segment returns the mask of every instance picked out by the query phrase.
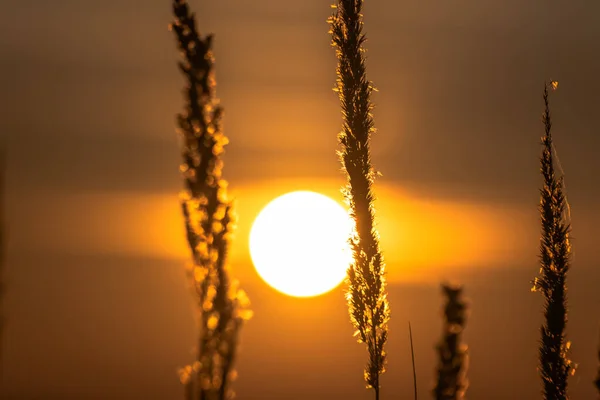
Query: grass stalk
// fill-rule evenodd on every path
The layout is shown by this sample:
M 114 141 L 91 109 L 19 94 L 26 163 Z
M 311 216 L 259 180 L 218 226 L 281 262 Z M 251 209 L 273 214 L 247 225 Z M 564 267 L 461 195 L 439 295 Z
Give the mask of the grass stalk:
M 541 291 L 544 297 L 544 321 L 540 330 L 541 336 L 539 351 L 539 371 L 542 381 L 542 390 L 545 400 L 568 400 L 567 390 L 568 378 L 576 370 L 568 355 L 570 344 L 566 339 L 567 307 L 567 290 L 566 279 L 570 264 L 571 245 L 569 240 L 570 226 L 566 213 L 567 203 L 564 192 L 563 177 L 557 177 L 555 171 L 554 148 L 551 130 L 552 124 L 549 102 L 549 87 L 556 88 L 556 82 L 545 84 L 543 93 L 544 109 L 542 119 L 545 131 L 542 141 L 543 150 L 540 160 L 543 184 L 539 209 L 541 214 L 540 267 L 539 276 L 534 279 L 532 291 Z
M 435 400 L 460 400 L 464 398 L 468 384 L 466 377 L 466 373 L 468 360 L 467 346 L 462 343 L 462 334 L 465 328 L 467 305 L 462 298 L 462 288 L 443 284 L 442 291 L 447 300 L 444 309 L 444 323 L 442 339 L 437 346 L 438 357 L 437 380 L 433 393 Z
M 413 376 L 414 392 L 414 400 L 418 400 L 417 385 L 416 369 L 415 364 L 415 359 L 413 342 L 412 329 L 410 321 L 409 322 L 409 335 L 411 351 L 412 365 Z
M 232 376 L 240 329 L 244 320 L 250 317 L 249 302 L 245 294 L 230 278 L 226 260 L 234 221 L 233 205 L 227 194 L 227 183 L 221 176 L 223 164 L 221 157 L 228 140 L 223 134 L 221 123 L 223 112 L 215 93 L 214 58 L 212 50 L 212 35 L 202 36 L 198 33 L 194 16 L 185 0 L 172 0 L 174 20 L 170 27 L 175 34 L 182 57 L 179 67 L 187 82 L 185 92 L 186 102 L 184 112 L 177 116 L 179 131 L 183 139 L 181 171 L 183 175 L 185 187 L 181 195 L 181 207 L 184 218 L 187 237 L 193 261 L 188 271 L 191 284 L 196 298 L 200 331 L 199 335 L 196 361 L 181 373 L 187 396 L 202 400 L 222 400 L 227 397 Z
M 335 11 L 329 20 L 332 44 L 335 49 L 337 58 L 337 82 L 336 89 L 340 98 L 343 120 L 343 127 L 337 138 L 342 148 L 339 155 L 348 180 L 344 193 L 355 224 L 354 233 L 350 239 L 353 252 L 353 262 L 348 270 L 346 295 L 351 321 L 355 328 L 358 341 L 366 344 L 369 356 L 364 376 L 368 388 L 373 388 L 375 395 L 375 400 L 379 400 L 380 390 L 380 377 L 385 371 L 386 355 L 384 349 L 388 333 L 387 325 L 390 313 L 386 290 L 385 267 L 374 222 L 374 197 L 372 186 L 375 174 L 370 157 L 370 136 L 375 131 L 372 113 L 371 95 L 374 89 L 372 83 L 367 79 L 364 52 L 364 43 L 366 38 L 363 32 L 362 0 L 339 0 L 333 7 Z

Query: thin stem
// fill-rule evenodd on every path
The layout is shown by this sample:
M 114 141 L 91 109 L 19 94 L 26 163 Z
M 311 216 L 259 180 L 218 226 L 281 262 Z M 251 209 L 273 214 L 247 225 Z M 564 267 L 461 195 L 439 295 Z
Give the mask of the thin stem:
M 412 330 L 410 320 L 408 324 L 409 326 L 409 334 L 411 350 L 412 364 L 413 377 L 414 389 L 414 400 L 418 400 L 417 391 L 417 379 L 416 375 L 415 358 L 414 352 L 413 341 Z

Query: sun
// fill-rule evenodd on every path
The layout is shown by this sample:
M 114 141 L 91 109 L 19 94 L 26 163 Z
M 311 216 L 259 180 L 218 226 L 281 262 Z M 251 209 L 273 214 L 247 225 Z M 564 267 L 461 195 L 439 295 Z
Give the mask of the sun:
M 348 239 L 353 227 L 353 223 L 345 209 L 335 201 L 324 195 L 309 191 L 295 191 L 283 195 L 271 201 L 259 214 L 254 222 L 250 232 L 249 244 L 251 257 L 257 272 L 268 285 L 285 294 L 297 297 L 311 297 L 326 293 L 339 285 L 345 278 L 347 269 L 352 261 L 352 255 Z

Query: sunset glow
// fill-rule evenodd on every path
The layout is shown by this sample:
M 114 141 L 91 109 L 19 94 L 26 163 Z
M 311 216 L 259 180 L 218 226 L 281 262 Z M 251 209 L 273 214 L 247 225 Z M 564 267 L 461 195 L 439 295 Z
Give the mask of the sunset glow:
M 352 223 L 346 212 L 338 203 L 324 195 L 307 191 L 298 191 L 285 194 L 270 202 L 260 213 L 254 222 L 250 234 L 250 254 L 257 272 L 265 282 L 280 292 L 297 297 L 307 297 L 319 295 L 329 291 L 338 286 L 343 280 L 351 260 L 351 252 L 347 241 L 352 228 Z

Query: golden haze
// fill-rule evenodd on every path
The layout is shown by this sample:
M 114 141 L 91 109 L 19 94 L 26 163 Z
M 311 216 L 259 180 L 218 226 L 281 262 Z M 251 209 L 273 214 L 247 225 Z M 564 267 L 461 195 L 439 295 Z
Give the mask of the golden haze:
M 514 233 L 522 217 L 517 209 L 500 209 L 475 203 L 423 199 L 398 187 L 377 182 L 375 187 L 376 199 L 376 218 L 381 236 L 381 244 L 388 267 L 388 277 L 391 282 L 411 280 L 430 280 L 445 267 L 468 267 L 515 260 L 525 252 Z M 185 261 L 189 256 L 183 233 L 183 226 L 177 195 L 131 193 L 127 194 L 91 193 L 63 197 L 47 203 L 55 212 L 44 215 L 38 222 L 40 228 L 36 233 L 45 247 L 54 250 L 164 258 Z M 287 179 L 252 182 L 232 186 L 231 194 L 235 196 L 238 221 L 230 256 L 231 264 L 235 275 L 242 279 L 253 279 L 257 276 L 250 262 L 248 239 L 252 223 L 260 211 L 273 199 L 290 191 L 309 190 L 324 194 L 342 203 L 343 197 L 339 190 L 343 184 L 342 180 Z M 52 228 L 59 225 L 61 229 L 57 231 Z M 91 208 L 95 209 L 94 213 L 87 212 Z

